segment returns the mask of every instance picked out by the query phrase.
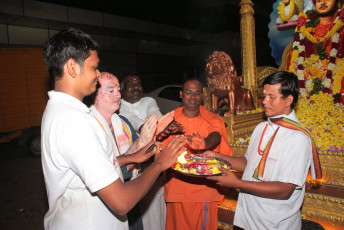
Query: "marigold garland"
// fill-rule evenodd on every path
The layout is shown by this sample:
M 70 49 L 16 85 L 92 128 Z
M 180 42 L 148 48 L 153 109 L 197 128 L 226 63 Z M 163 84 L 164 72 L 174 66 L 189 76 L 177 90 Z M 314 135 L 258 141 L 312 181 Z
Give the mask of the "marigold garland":
M 290 6 L 290 8 L 287 16 L 286 14 L 285 16 L 284 12 L 286 7 L 285 3 L 282 2 L 284 1 L 280 1 L 280 3 L 279 3 L 277 8 L 278 10 L 278 14 L 282 21 L 285 22 L 289 21 L 289 20 L 294 14 L 295 8 L 295 4 L 293 0 L 290 0 L 289 4 Z
M 336 64 L 337 68 L 334 72 L 333 89 L 333 94 L 336 94 L 340 93 L 341 88 L 341 84 L 344 74 L 344 61 L 342 58 L 341 60 L 337 60 Z
M 326 67 L 330 61 L 326 59 L 324 60 L 320 60 L 319 56 L 312 54 L 309 58 L 305 58 L 304 63 L 304 72 L 306 76 L 305 84 L 309 86 L 310 84 L 314 84 L 313 79 L 319 79 L 324 82 L 321 83 L 325 86 L 326 82 L 329 84 L 327 80 L 329 80 L 324 77 L 326 73 L 325 65 Z M 344 59 L 337 59 L 335 65 L 333 73 L 334 76 L 333 83 L 331 83 L 331 87 L 334 95 L 340 93 L 341 85 L 342 78 L 344 77 Z M 292 52 L 291 62 L 296 62 L 298 55 L 297 49 Z M 306 87 L 306 93 L 302 95 L 303 97 L 309 95 L 313 88 L 313 87 Z M 296 74 L 296 68 L 290 68 L 289 71 Z
M 338 52 L 337 48 L 339 43 L 339 31 L 344 25 L 344 15 L 343 4 L 342 4 L 334 21 L 334 25 L 328 33 L 318 41 L 311 33 L 319 22 L 319 18 L 317 12 L 313 10 L 307 11 L 306 14 L 300 12 L 294 36 L 293 50 L 289 68 L 289 71 L 296 73 L 300 81 L 300 91 L 303 97 L 310 91 L 304 87 L 308 79 L 322 79 L 322 91 L 327 92 L 334 95 L 340 92 L 342 75 L 337 77 L 335 76 L 339 73 L 343 73 L 343 70 L 338 71 L 338 66 L 336 62 L 339 58 L 337 56 Z M 310 49 L 305 46 L 305 39 L 307 39 L 314 44 L 315 44 L 319 55 L 314 55 L 319 57 L 321 61 L 318 60 L 314 61 L 314 57 L 312 54 L 310 58 L 305 58 L 305 50 Z M 323 42 L 330 38 L 332 39 L 332 45 L 329 57 L 326 54 L 322 42 Z M 334 88 L 336 92 L 333 92 Z
M 300 32 L 310 41 L 315 44 L 321 43 L 327 40 L 335 34 L 340 29 L 344 26 L 344 22 L 342 20 L 338 20 L 328 33 L 323 37 L 319 40 L 318 40 L 312 35 L 310 33 L 307 28 L 306 28 L 304 24 L 301 28 L 300 26 Z

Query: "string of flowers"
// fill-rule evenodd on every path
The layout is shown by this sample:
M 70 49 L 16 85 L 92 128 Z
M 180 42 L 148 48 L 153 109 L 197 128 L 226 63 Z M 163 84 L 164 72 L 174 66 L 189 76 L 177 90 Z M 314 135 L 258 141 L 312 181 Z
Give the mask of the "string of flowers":
M 341 83 L 344 76 L 344 61 L 342 58 L 341 60 L 337 60 L 336 63 L 337 68 L 336 69 L 334 72 L 334 77 L 335 75 L 333 82 L 333 95 L 340 94 L 340 91 L 342 87 Z
M 306 97 L 310 95 L 316 94 L 322 91 L 323 87 L 331 87 L 331 82 L 328 78 L 323 79 L 323 77 L 326 73 L 326 67 L 330 61 L 328 59 L 320 60 L 319 56 L 313 54 L 309 58 L 304 59 L 304 69 L 303 73 L 305 77 L 304 83 L 304 87 L 300 89 L 300 93 L 302 97 Z M 332 94 L 334 98 L 339 97 L 340 91 L 343 87 L 342 84 L 342 80 L 344 76 L 344 59 L 340 59 L 338 58 L 335 64 L 335 68 L 333 74 Z M 294 60 L 296 56 L 294 52 L 291 59 Z M 296 71 L 291 71 L 294 72 Z
M 292 0 L 290 0 L 289 3 L 290 7 L 289 11 L 287 15 L 284 14 L 286 6 L 288 5 L 282 1 L 279 2 L 281 3 L 279 3 L 277 8 L 278 12 L 279 15 L 282 21 L 285 22 L 289 21 L 290 18 L 294 15 L 295 5 L 294 1 Z
M 316 44 L 317 51 L 320 58 L 322 60 L 328 59 L 327 70 L 326 69 L 325 79 L 323 79 L 323 84 L 322 91 L 332 94 L 333 93 L 331 87 L 333 84 L 333 72 L 336 67 L 336 61 L 338 53 L 337 49 L 339 45 L 339 31 L 344 25 L 344 13 L 343 6 L 342 4 L 337 16 L 334 21 L 334 25 L 328 33 L 318 41 L 310 32 L 314 32 L 315 27 L 319 22 L 319 18 L 316 11 L 312 10 L 306 12 L 306 14 L 300 12 L 296 29 L 294 34 L 293 53 L 298 53 L 297 64 L 294 72 L 298 75 L 300 82 L 301 94 L 305 94 L 305 85 L 306 85 L 304 72 L 305 66 L 304 67 L 305 55 L 305 38 L 314 44 Z M 328 58 L 326 54 L 323 46 L 323 42 L 329 39 L 331 37 L 331 50 Z M 292 55 L 295 61 L 296 54 Z M 289 71 L 293 70 L 291 65 Z

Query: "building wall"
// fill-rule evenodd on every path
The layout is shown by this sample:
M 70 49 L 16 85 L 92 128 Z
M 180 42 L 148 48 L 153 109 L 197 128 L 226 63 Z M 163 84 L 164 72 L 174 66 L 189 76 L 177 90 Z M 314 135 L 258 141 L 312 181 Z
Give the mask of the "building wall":
M 30 0 L 0 0 L 0 47 L 42 47 L 45 40 L 64 28 L 71 26 L 77 27 L 88 33 L 101 44 L 102 49 L 99 55 L 101 60 L 100 70 L 112 72 L 121 79 L 125 73 L 134 72 L 140 73 L 144 81 L 144 91 L 149 91 L 161 85 L 173 83 L 180 83 L 185 79 L 192 76 L 204 79 L 204 66 L 206 57 L 214 50 L 221 50 L 226 52 L 231 56 L 239 74 L 241 73 L 240 34 L 236 32 L 229 32 L 218 34 L 209 34 L 161 24 L 93 11 Z

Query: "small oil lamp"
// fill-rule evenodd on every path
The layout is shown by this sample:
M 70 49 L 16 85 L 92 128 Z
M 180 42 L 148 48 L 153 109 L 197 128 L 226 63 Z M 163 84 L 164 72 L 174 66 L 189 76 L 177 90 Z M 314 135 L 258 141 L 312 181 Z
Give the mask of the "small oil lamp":
M 185 158 L 185 156 L 187 153 L 187 151 L 184 151 L 179 157 L 178 155 L 177 162 L 181 164 L 186 164 L 187 162 Z
M 318 180 L 310 180 L 309 183 L 311 187 L 311 188 L 315 189 L 320 187 L 321 182 Z
M 306 180 L 311 188 L 314 189 L 319 188 L 321 184 L 321 180 L 313 180 L 310 174 L 311 173 L 309 173 Z

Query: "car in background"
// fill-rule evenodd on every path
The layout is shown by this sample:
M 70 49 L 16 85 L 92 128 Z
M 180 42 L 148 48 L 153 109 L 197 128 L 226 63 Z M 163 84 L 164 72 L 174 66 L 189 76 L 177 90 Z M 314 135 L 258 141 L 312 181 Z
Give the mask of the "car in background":
M 162 114 L 165 114 L 181 106 L 182 105 L 180 95 L 180 91 L 183 87 L 180 85 L 166 85 L 161 87 L 160 87 L 148 93 L 144 94 L 144 96 L 146 96 L 151 97 L 155 99 L 159 107 Z

